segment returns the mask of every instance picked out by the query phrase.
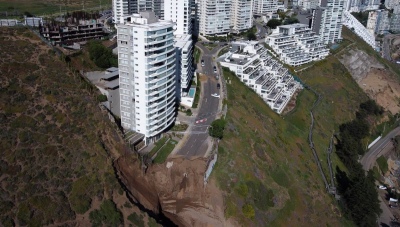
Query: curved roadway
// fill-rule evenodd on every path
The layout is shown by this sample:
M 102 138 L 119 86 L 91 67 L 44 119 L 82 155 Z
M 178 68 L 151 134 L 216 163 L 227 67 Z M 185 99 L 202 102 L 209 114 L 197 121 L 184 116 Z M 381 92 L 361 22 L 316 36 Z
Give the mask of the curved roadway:
M 400 134 L 400 127 L 397 127 L 389 133 L 383 138 L 382 138 L 368 150 L 368 152 L 362 157 L 360 161 L 364 170 L 367 171 L 373 167 L 375 163 L 377 158 L 382 155 L 383 155 L 391 149 L 383 149 L 391 143 L 392 143 L 392 138 Z M 390 222 L 394 217 L 390 209 L 384 201 L 381 196 L 379 196 L 380 204 L 380 208 L 382 209 L 382 213 L 379 218 L 379 224 L 382 226 L 390 226 Z
M 224 43 L 221 43 L 211 51 L 199 42 L 195 45 L 202 51 L 201 58 L 205 63 L 205 67 L 198 66 L 198 73 L 205 75 L 200 78 L 201 86 L 200 102 L 194 124 L 188 129 L 189 133 L 183 144 L 176 153 L 176 155 L 183 156 L 188 159 L 195 157 L 204 157 L 208 149 L 209 145 L 207 141 L 208 137 L 208 128 L 212 121 L 214 121 L 219 107 L 220 102 L 219 98 L 213 97 L 210 95 L 221 91 L 217 87 L 216 73 L 215 74 L 212 67 L 217 65 L 212 57 L 216 57 L 218 50 L 222 48 Z M 203 132 L 205 133 L 190 133 L 191 131 Z M 206 120 L 200 123 L 195 123 L 195 122 L 201 120 Z

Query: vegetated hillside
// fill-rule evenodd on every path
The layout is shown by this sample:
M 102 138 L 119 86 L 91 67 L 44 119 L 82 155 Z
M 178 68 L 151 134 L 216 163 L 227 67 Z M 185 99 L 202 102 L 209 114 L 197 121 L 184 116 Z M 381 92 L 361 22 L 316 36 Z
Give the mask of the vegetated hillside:
M 38 16 L 53 14 L 62 12 L 62 13 L 85 9 L 99 9 L 101 3 L 103 10 L 111 6 L 112 0 L 100 0 L 102 1 L 94 0 L 70 0 L 66 1 L 54 0 L 39 0 L 41 1 L 33 0 L 17 0 L 19 1 L 11 0 L 0 0 L 0 13 L 4 13 L 4 15 L 6 11 L 8 15 L 12 16 L 15 11 L 21 14 L 28 12 L 31 14 Z
M 52 224 L 67 226 L 90 226 L 89 220 L 94 224 L 102 223 L 114 226 L 132 223 L 128 219 L 143 221 L 143 215 L 131 214 L 138 210 L 130 204 L 116 179 L 111 160 L 120 153 L 129 151 L 105 113 L 101 111 L 95 98 L 97 93 L 78 76 L 73 74 L 57 56 L 31 32 L 25 28 L 9 29 L 1 28 L 0 33 L 0 51 L 3 55 L 0 59 L 0 177 L 0 226 L 39 226 Z
M 231 217 L 237 220 L 241 226 L 341 226 L 350 224 L 343 216 L 333 196 L 328 195 L 319 172 L 308 143 L 308 134 L 311 120 L 309 111 L 317 97 L 309 90 L 303 90 L 297 98 L 297 106 L 292 112 L 284 116 L 279 116 L 270 109 L 255 93 L 240 82 L 231 72 L 225 71 L 224 75 L 227 80 L 232 81 L 228 85 L 228 103 L 227 125 L 225 131 L 225 135 L 220 144 L 218 161 L 212 175 L 217 179 L 219 186 L 225 193 L 225 214 L 227 218 Z M 367 97 L 353 80 L 343 65 L 335 57 L 331 57 L 302 72 L 298 76 L 315 90 L 322 95 L 321 101 L 315 108 L 314 142 L 326 176 L 330 180 L 327 167 L 327 150 L 330 138 L 335 130 L 337 131 L 340 124 L 346 122 L 355 117 L 355 112 L 361 102 L 367 100 Z M 336 155 L 333 155 L 334 162 L 340 164 Z

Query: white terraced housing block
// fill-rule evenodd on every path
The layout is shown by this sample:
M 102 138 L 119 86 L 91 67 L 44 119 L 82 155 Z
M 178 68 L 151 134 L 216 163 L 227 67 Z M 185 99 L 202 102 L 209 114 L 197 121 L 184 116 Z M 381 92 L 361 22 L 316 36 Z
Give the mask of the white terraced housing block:
M 276 60 L 273 59 L 267 52 L 266 48 L 261 45 L 256 41 L 249 41 L 245 42 L 231 42 L 232 47 L 229 52 L 221 56 L 218 60 L 222 66 L 226 67 L 233 71 L 239 79 L 258 94 L 270 107 L 273 110 L 280 115 L 296 91 L 301 88 L 300 83 L 294 80 L 293 76 L 289 74 L 288 69 L 286 68 Z
M 125 17 L 124 24 L 117 24 L 118 49 L 118 58 L 120 81 L 121 122 L 123 128 L 135 131 L 144 135 L 146 144 L 153 141 L 167 128 L 174 122 L 175 118 L 176 86 L 176 60 L 174 44 L 173 28 L 174 24 L 169 21 L 161 21 L 156 18 L 153 12 L 143 12 Z
M 350 12 L 346 11 L 344 11 L 344 15 L 343 24 L 354 32 L 367 43 L 373 48 L 376 49 L 377 47 L 376 48 L 375 36 L 369 32 L 367 28 L 362 25 Z
M 279 56 L 280 60 L 288 64 L 293 66 L 297 66 L 308 63 L 312 61 L 322 60 L 329 54 L 329 50 L 326 47 L 320 40 L 318 36 L 305 24 L 293 24 L 291 25 L 285 25 L 279 26 L 274 30 L 272 34 L 266 37 L 266 42 Z

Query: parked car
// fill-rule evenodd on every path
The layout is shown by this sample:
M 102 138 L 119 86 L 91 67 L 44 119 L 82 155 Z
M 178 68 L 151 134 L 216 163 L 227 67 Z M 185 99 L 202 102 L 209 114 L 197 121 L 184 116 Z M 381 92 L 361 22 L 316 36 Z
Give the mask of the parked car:
M 384 190 L 385 190 L 387 189 L 388 188 L 383 185 L 379 185 L 378 188 Z
M 217 74 L 217 69 L 215 65 L 213 68 L 215 74 L 216 72 Z
M 205 64 L 203 58 L 201 61 L 201 65 L 204 67 Z
M 217 89 L 220 89 L 220 83 L 217 83 Z

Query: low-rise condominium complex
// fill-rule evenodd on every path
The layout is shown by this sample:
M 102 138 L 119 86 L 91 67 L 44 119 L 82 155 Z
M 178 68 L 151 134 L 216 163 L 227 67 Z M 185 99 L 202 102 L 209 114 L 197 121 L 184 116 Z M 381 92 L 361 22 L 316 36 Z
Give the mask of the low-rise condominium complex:
M 284 66 L 267 53 L 267 49 L 256 41 L 248 41 L 244 42 L 233 42 L 230 51 L 217 59 L 221 65 L 228 68 L 235 73 L 238 78 L 249 87 L 255 91 L 270 107 L 274 111 L 281 114 L 288 103 L 297 90 L 301 88 L 301 84 L 297 82 Z
M 312 61 L 323 60 L 329 53 L 329 51 L 319 38 L 307 25 L 303 24 L 294 24 L 290 25 L 285 25 L 279 26 L 274 30 L 272 34 L 266 37 L 266 42 L 279 56 L 280 60 L 289 65 L 293 66 L 297 66 L 308 63 Z

